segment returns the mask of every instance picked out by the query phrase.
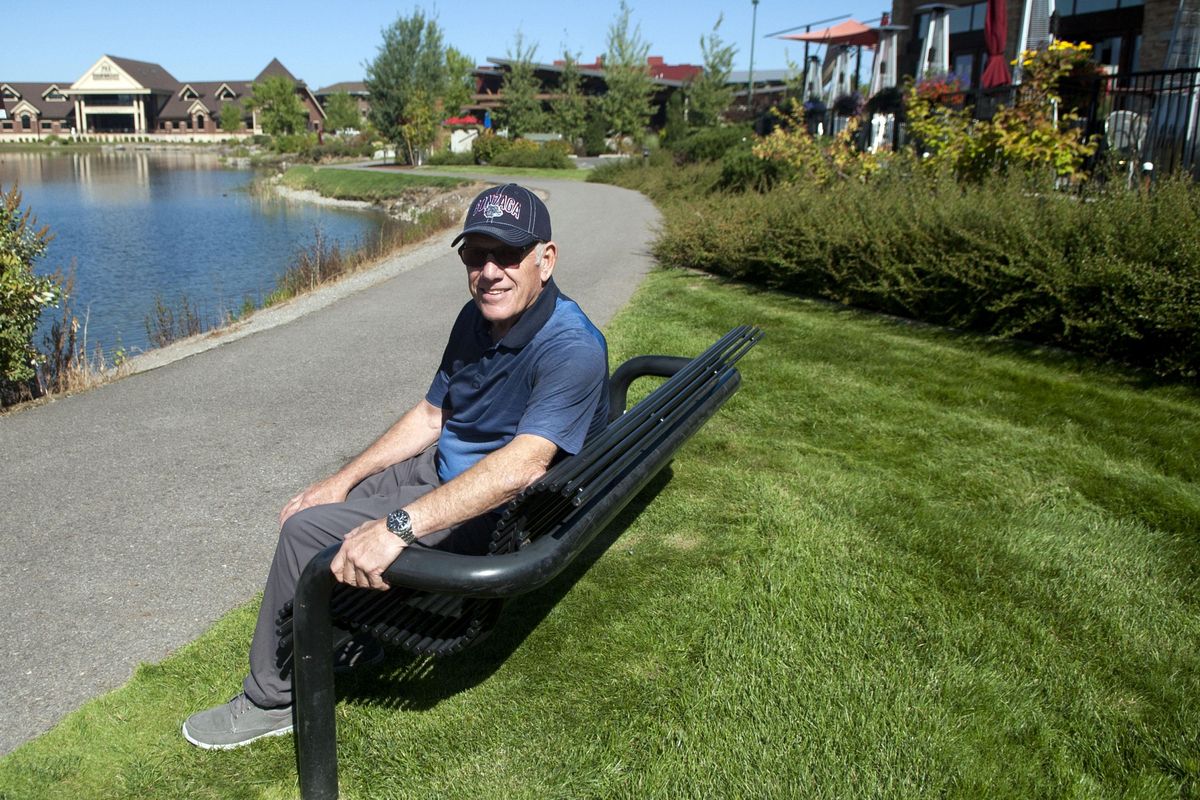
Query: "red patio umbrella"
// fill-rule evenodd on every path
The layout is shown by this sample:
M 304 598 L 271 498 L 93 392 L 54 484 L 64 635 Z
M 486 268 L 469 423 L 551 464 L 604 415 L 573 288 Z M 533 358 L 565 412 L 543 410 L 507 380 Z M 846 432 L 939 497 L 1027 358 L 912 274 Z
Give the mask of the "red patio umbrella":
M 1007 33 L 1007 0 L 987 0 L 984 32 L 985 44 L 988 56 L 981 82 L 984 89 L 1011 85 L 1011 76 L 1005 56 Z

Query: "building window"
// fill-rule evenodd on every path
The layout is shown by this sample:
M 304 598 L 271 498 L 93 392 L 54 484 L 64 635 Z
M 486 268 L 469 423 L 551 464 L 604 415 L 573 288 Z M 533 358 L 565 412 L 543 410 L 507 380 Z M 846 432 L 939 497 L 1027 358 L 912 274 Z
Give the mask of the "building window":
M 984 29 L 986 13 L 986 2 L 951 9 L 947 11 L 951 35 L 955 34 Z
M 22 130 L 27 131 L 31 129 L 31 117 L 27 114 L 23 114 L 21 117 Z
M 47 93 L 45 98 L 47 101 L 60 102 L 65 102 L 68 98 L 60 91 L 56 89 Z
M 40 126 L 42 130 L 51 130 L 52 126 L 52 122 L 44 120 L 40 122 Z
M 196 130 L 203 130 L 205 126 L 205 118 L 202 114 L 196 116 L 195 125 Z

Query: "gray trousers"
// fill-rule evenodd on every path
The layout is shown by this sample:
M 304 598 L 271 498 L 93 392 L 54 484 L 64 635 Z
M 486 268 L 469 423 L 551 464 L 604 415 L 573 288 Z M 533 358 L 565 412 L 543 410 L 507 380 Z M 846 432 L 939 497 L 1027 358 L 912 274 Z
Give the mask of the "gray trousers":
M 280 669 L 287 654 L 280 652 L 276 623 L 278 612 L 293 598 L 300 574 L 311 558 L 330 545 L 340 542 L 348 532 L 368 521 L 384 518 L 388 513 L 404 506 L 440 485 L 435 463 L 436 447 L 432 447 L 417 456 L 388 468 L 362 481 L 348 495 L 345 502 L 311 507 L 295 514 L 283 524 L 265 588 L 263 600 L 250 649 L 250 672 L 243 685 L 246 696 L 257 705 L 269 708 L 289 705 L 292 701 L 291 675 L 281 676 Z M 489 515 L 453 528 L 429 534 L 421 538 L 419 546 L 432 546 L 454 552 L 485 554 L 491 526 Z

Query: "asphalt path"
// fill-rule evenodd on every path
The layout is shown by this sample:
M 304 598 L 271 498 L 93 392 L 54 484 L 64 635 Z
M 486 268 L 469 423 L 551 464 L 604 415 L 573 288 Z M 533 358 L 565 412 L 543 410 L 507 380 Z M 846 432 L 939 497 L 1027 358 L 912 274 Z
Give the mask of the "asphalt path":
M 341 286 L 254 316 L 252 326 L 172 348 L 142 362 L 143 371 L 100 388 L 0 417 L 0 541 L 3 545 L 0 615 L 0 754 L 43 732 L 86 700 L 126 683 L 140 662 L 158 662 L 260 591 L 275 542 L 278 510 L 293 493 L 340 467 L 425 393 L 457 310 L 467 299 L 465 272 L 449 246 L 453 231 Z M 544 194 L 560 254 L 555 281 L 603 327 L 628 299 L 651 264 L 648 249 L 658 212 L 641 195 L 613 187 L 567 181 L 516 179 Z

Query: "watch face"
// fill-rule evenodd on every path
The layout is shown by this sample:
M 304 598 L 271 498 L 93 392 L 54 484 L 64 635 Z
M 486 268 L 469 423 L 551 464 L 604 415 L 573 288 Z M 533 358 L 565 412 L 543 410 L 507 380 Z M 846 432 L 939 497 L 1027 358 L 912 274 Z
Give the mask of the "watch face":
M 411 524 L 409 516 L 407 512 L 402 509 L 389 513 L 387 520 L 387 528 L 394 533 L 399 533 L 411 529 Z

